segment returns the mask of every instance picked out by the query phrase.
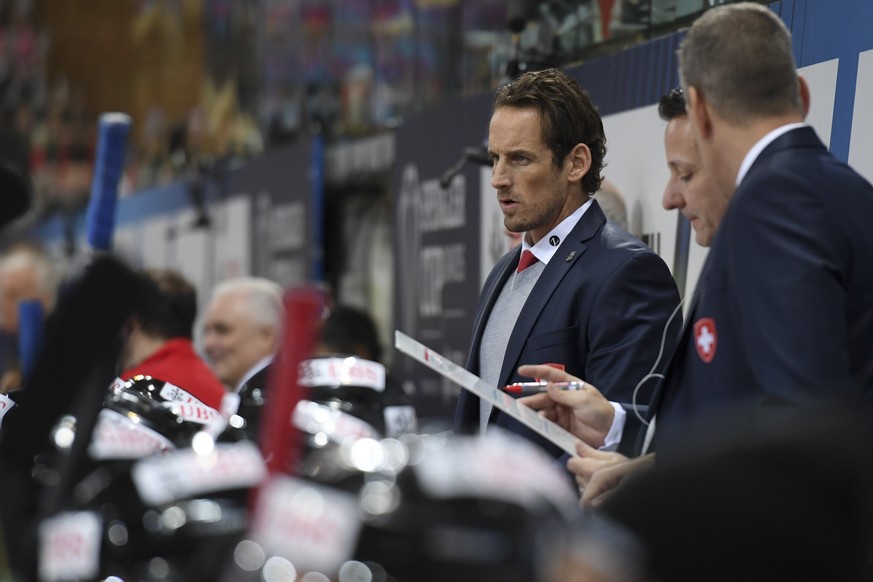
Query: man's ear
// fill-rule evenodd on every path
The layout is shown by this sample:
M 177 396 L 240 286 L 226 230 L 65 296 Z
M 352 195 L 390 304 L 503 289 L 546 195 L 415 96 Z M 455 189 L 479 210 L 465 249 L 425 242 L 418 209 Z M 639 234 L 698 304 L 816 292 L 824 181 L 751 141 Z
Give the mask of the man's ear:
M 278 328 L 274 326 L 263 326 L 260 330 L 260 332 L 268 349 L 272 353 L 276 353 L 280 346 L 281 338 Z
M 695 87 L 689 86 L 686 92 L 687 104 L 686 108 L 689 114 L 689 118 L 699 137 L 705 140 L 709 139 L 712 134 L 712 114 L 709 102 L 707 101 L 706 96 Z
M 591 166 L 592 160 L 591 152 L 587 145 L 583 143 L 578 143 L 571 151 L 569 155 L 569 160 L 571 165 L 568 177 L 571 181 L 581 181 L 583 177 L 587 174 Z
M 810 90 L 809 89 L 808 84 L 804 77 L 798 75 L 798 80 L 799 92 L 803 108 L 801 113 L 804 119 L 805 119 L 809 111 L 811 102 Z

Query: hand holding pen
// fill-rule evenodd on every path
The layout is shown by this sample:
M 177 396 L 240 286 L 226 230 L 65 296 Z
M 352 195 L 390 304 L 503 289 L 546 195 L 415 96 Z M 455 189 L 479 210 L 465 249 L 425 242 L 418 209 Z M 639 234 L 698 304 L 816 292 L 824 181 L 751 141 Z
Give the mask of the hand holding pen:
M 585 383 L 580 381 L 558 382 L 535 381 L 533 382 L 522 382 L 510 384 L 504 387 L 505 391 L 511 394 L 522 395 L 532 395 L 547 392 L 547 388 L 550 384 L 560 390 L 568 390 L 572 391 L 583 390 Z
M 520 390 L 535 390 L 533 394 L 524 396 L 520 401 L 554 422 L 587 444 L 596 448 L 602 446 L 610 429 L 615 413 L 611 403 L 592 385 L 563 371 L 547 365 L 524 365 L 517 370 L 521 376 L 540 379 L 526 388 L 523 384 Z M 541 387 L 541 383 L 546 384 L 545 388 Z

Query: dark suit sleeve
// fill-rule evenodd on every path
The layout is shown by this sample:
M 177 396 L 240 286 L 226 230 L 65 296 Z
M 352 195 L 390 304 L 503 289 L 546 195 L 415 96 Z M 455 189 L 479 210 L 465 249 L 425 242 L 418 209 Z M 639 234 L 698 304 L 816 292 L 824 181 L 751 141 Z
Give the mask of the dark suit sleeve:
M 656 382 L 655 378 L 644 379 L 654 370 L 659 371 L 673 352 L 682 324 L 681 313 L 676 309 L 680 301 L 675 281 L 662 259 L 651 251 L 638 251 L 618 265 L 605 281 L 593 307 L 589 326 L 587 330 L 589 351 L 586 364 L 586 380 L 602 391 L 607 398 L 621 404 L 628 412 L 621 449 L 624 453 L 633 449 L 639 433 L 644 428 L 637 415 L 647 418 L 649 405 Z
M 724 293 L 731 310 L 730 317 L 738 332 L 736 350 L 742 350 L 755 381 L 766 394 L 760 404 L 799 403 L 819 398 L 826 391 L 851 390 L 852 382 L 849 373 L 845 282 L 848 276 L 841 257 L 847 256 L 848 242 L 836 217 L 810 179 L 797 171 L 772 169 L 755 175 L 743 189 L 754 195 L 736 199 L 731 220 L 725 222 L 724 242 L 730 250 L 726 277 L 717 293 Z

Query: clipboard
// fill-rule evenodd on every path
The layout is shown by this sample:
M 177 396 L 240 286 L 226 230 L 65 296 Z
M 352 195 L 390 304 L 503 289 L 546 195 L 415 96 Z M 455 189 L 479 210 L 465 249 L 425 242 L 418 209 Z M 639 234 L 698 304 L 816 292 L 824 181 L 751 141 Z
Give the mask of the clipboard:
M 395 347 L 401 352 L 411 357 L 484 400 L 542 436 L 572 456 L 577 455 L 575 446 L 579 439 L 555 423 L 541 416 L 535 411 L 512 396 L 496 387 L 487 385 L 482 379 L 433 350 L 400 331 L 395 329 Z

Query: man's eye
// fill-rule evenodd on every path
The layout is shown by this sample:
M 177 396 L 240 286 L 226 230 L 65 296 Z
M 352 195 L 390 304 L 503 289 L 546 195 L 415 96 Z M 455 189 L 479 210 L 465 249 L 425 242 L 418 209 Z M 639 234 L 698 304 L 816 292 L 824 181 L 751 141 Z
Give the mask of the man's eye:
M 680 175 L 680 180 L 683 182 L 689 183 L 693 176 L 694 175 L 690 173 L 688 174 Z

